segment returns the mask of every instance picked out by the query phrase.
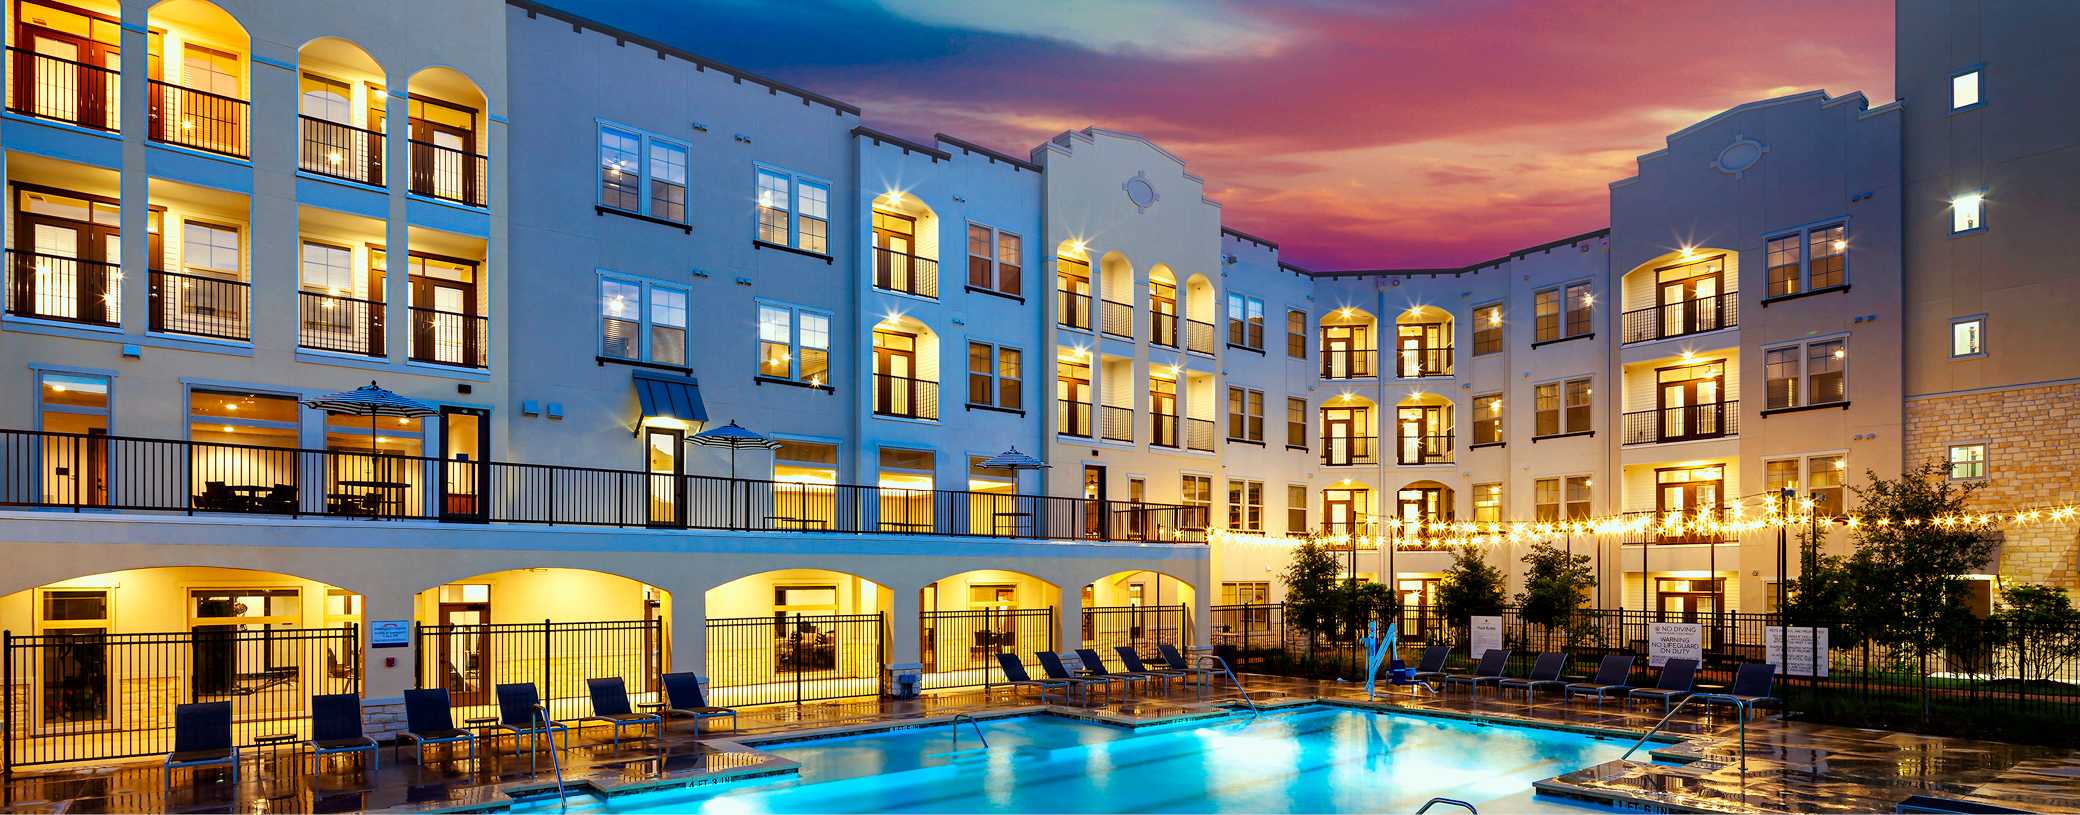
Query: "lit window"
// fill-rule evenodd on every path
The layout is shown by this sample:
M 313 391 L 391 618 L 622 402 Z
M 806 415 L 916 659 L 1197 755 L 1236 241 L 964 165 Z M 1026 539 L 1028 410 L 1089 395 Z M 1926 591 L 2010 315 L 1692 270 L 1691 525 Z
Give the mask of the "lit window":
M 1287 535 L 1292 536 L 1304 536 L 1308 534 L 1307 508 L 1308 504 L 1308 488 L 1303 485 L 1289 485 L 1287 492 Z
M 1474 397 L 1473 444 L 1491 444 L 1503 442 L 1502 413 L 1502 395 L 1498 393 Z
M 1971 443 L 1967 444 L 1952 445 L 1948 448 L 1951 479 L 1974 479 L 1987 477 L 1986 460 L 1986 443 Z
M 1768 240 L 1767 245 L 1767 272 L 1768 296 L 1781 296 L 1800 292 L 1800 263 L 1801 257 L 1799 236 L 1795 234 Z
M 1308 446 L 1307 419 L 1307 404 L 1304 398 L 1288 397 L 1288 428 L 1287 447 L 1305 450 Z
M 1534 338 L 1537 343 L 1560 339 L 1560 291 L 1556 289 L 1549 289 L 1534 293 Z
M 1982 102 L 1982 72 L 1976 69 L 1953 76 L 1951 80 L 1952 86 L 1952 110 L 1959 110 L 1978 105 Z
M 683 288 L 635 279 L 601 276 L 601 356 L 619 359 L 646 361 L 670 365 L 684 365 L 686 361 L 686 337 L 689 295 Z
M 1017 349 L 978 342 L 969 342 L 969 403 L 1017 410 L 1022 408 L 1022 352 Z
M 824 386 L 828 380 L 828 368 L 831 317 L 829 313 L 781 303 L 763 302 L 759 304 L 759 376 L 806 382 L 816 386 Z
M 688 183 L 688 148 L 683 144 L 636 129 L 602 124 L 600 130 L 600 207 L 680 223 L 686 222 L 686 191 Z
M 1242 531 L 1263 532 L 1263 483 L 1255 481 L 1229 480 L 1229 528 Z
M 601 132 L 601 206 L 631 212 L 639 212 L 641 207 L 637 192 L 640 175 L 640 136 L 616 129 L 602 127 Z
M 1306 312 L 1295 309 L 1287 309 L 1287 354 L 1290 358 L 1303 359 L 1307 357 L 1307 332 L 1308 321 Z
M 1017 295 L 1022 291 L 1022 237 L 981 224 L 969 223 L 969 274 L 968 285 L 973 288 Z
M 1560 520 L 1560 478 L 1534 480 L 1534 520 L 1540 522 L 1551 522 Z
M 1984 354 L 1983 339 L 1984 317 L 1975 317 L 1951 321 L 1952 345 L 1951 358 L 1975 357 Z
M 1474 522 L 1486 524 L 1499 523 L 1501 519 L 1502 484 L 1498 483 L 1474 484 L 1473 490 Z
M 1952 199 L 1953 219 L 1952 234 L 1963 233 L 1984 228 L 1982 213 L 1983 197 L 1979 192 L 1959 196 Z
M 1571 520 L 1581 520 L 1589 517 L 1591 510 L 1591 493 L 1592 479 L 1588 476 L 1572 476 L 1565 479 L 1566 519 Z
M 1474 310 L 1475 325 L 1474 329 L 1473 354 L 1478 356 L 1501 352 L 1503 347 L 1502 304 L 1496 303 L 1479 307 Z
M 1765 409 L 1777 409 L 1801 406 L 1846 402 L 1846 339 L 1838 338 L 1764 350 L 1765 386 Z

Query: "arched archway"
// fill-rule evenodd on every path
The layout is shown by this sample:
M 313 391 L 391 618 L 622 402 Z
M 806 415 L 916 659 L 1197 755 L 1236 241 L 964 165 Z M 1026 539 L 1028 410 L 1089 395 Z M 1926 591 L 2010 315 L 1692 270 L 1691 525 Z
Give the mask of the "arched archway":
M 882 416 L 916 419 L 938 420 L 940 405 L 940 344 L 938 335 L 920 319 L 892 312 L 873 327 L 874 414 Z
M 1158 346 L 1173 348 L 1180 347 L 1179 329 L 1178 280 L 1173 270 L 1166 264 L 1158 263 L 1151 267 L 1149 273 L 1149 300 L 1148 307 L 1151 315 L 1152 343 Z
M 887 654 L 884 633 L 894 603 L 893 590 L 868 578 L 823 569 L 789 569 L 752 574 L 706 591 L 706 666 L 710 679 L 709 703 L 726 706 L 878 695 Z
M 1375 317 L 1366 310 L 1349 306 L 1332 310 L 1324 314 L 1320 322 L 1321 377 L 1330 380 L 1371 378 L 1377 375 L 1374 364 L 1375 348 Z
M 922 199 L 899 190 L 891 190 L 872 200 L 873 286 L 878 289 L 934 298 L 938 296 L 940 282 L 939 261 L 941 252 L 940 219 Z
M 1322 463 L 1326 466 L 1360 466 L 1377 464 L 1376 404 L 1365 396 L 1346 391 L 1325 400 L 1319 409 L 1322 432 Z
M 1118 646 L 1132 647 L 1145 659 L 1158 658 L 1157 644 L 1167 644 L 1182 650 L 1191 645 L 1191 612 L 1196 600 L 1196 587 L 1179 577 L 1154 570 L 1132 570 L 1112 573 L 1093 580 L 1081 588 L 1080 648 L 1093 648 L 1102 656 L 1110 656 Z M 1071 650 L 1067 644 L 1061 650 Z
M 410 189 L 411 193 L 477 207 L 486 206 L 487 158 L 486 98 L 480 87 L 466 75 L 450 67 L 437 65 L 422 69 L 410 77 L 407 120 L 411 150 Z
M 380 65 L 358 44 L 339 37 L 321 37 L 304 44 L 298 51 L 299 83 L 298 109 L 300 138 L 299 167 L 305 171 L 375 186 L 383 185 L 385 114 L 388 106 L 385 75 Z
M 1396 316 L 1394 376 L 1405 379 L 1452 376 L 1454 361 L 1454 321 L 1449 311 L 1439 307 L 1416 304 Z
M 150 78 L 150 139 L 241 158 L 248 156 L 248 139 L 250 87 L 250 40 L 247 31 L 233 16 L 206 0 L 166 0 L 152 7 L 148 15 L 154 71 Z
M 1395 459 L 1397 464 L 1408 466 L 1451 464 L 1455 459 L 1455 407 L 1449 398 L 1437 393 L 1415 392 L 1395 405 Z
M 1099 327 L 1106 334 L 1130 339 L 1135 336 L 1134 311 L 1136 281 L 1134 268 L 1125 255 L 1117 251 L 1108 251 L 1101 257 L 1099 263 L 1100 289 L 1102 293 Z
M 1739 252 L 1711 247 L 1691 247 L 1665 253 L 1625 273 L 1621 279 L 1622 314 L 1621 341 L 1627 343 L 1661 340 L 1730 327 L 1738 322 L 1736 290 L 1739 277 Z M 1804 283 L 1802 257 L 1804 249 L 1794 237 L 1787 243 L 1771 241 L 1765 252 L 1767 296 L 1796 293 Z M 1575 303 L 1566 303 L 1567 310 L 1575 307 Z
M 656 677 L 670 668 L 670 654 L 665 629 L 671 623 L 670 593 L 632 578 L 605 572 L 562 567 L 513 569 L 458 578 L 421 591 L 414 598 L 421 656 L 416 686 L 445 688 L 456 707 L 492 710 L 496 685 L 531 681 L 557 716 L 581 715 L 589 678 L 620 677 L 631 693 L 656 693 Z
M 997 654 L 1013 654 L 1031 669 L 1037 670 L 1033 653 L 1058 650 L 1055 638 L 1062 594 L 1056 585 L 1033 575 L 1007 570 L 984 569 L 964 572 L 939 579 L 919 590 L 920 659 L 924 690 L 961 687 L 1004 681 Z

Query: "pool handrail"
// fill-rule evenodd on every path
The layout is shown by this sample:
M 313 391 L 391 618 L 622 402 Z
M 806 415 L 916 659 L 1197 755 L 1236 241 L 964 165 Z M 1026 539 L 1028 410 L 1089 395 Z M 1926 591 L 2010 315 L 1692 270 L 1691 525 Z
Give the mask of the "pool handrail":
M 1440 803 L 1459 806 L 1465 808 L 1468 812 L 1478 815 L 1477 809 L 1470 803 L 1460 800 L 1441 797 L 1433 797 L 1420 809 L 1416 815 L 1424 815 L 1431 807 Z
M 557 781 L 557 795 L 560 808 L 567 809 L 567 800 L 565 796 L 565 781 L 560 765 L 560 758 L 553 744 L 553 734 L 550 754 Z M 546 732 L 550 723 L 546 706 L 540 702 L 533 704 L 533 717 L 536 721 L 531 724 Z M 532 749 L 531 743 L 530 755 L 531 773 L 533 769 L 536 751 Z M 517 748 L 517 737 L 514 744 Z
M 1648 731 L 1629 749 L 1621 756 L 1620 761 L 1628 759 L 1638 749 L 1647 742 L 1650 738 L 1670 721 L 1674 715 L 1682 709 L 1695 696 L 1685 696 L 1676 703 L 1655 726 Z
M 1249 695 L 1224 658 L 1213 655 L 1201 655 L 1199 659 L 1202 666 L 1209 660 L 1218 664 L 1247 703 L 1254 715 L 1261 715 L 1261 710 Z
M 986 737 L 980 729 L 979 722 L 971 713 L 956 713 L 949 721 L 953 727 L 953 734 L 954 748 L 958 750 L 958 723 L 963 719 L 968 720 L 982 743 L 983 749 L 987 750 L 989 746 Z

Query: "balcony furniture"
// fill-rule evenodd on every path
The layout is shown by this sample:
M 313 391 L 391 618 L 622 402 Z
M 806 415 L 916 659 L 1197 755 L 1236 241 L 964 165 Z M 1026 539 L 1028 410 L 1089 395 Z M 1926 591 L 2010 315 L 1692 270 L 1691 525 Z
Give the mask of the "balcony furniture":
M 204 491 L 193 498 L 193 508 L 226 511 L 238 511 L 244 509 L 244 500 L 223 481 L 206 482 Z
M 170 797 L 173 771 L 177 769 L 227 765 L 231 768 L 231 782 L 237 784 L 240 756 L 232 736 L 233 703 L 226 701 L 175 705 L 174 710 L 174 748 L 164 759 L 162 771 L 164 793 Z
M 659 678 L 667 700 L 662 706 L 651 702 L 644 707 L 659 707 L 662 714 L 692 717 L 695 721 L 695 735 L 699 733 L 701 719 L 718 717 L 726 715 L 732 719 L 732 731 L 738 730 L 737 712 L 731 708 L 710 706 L 705 698 L 698 676 L 692 673 L 666 673 Z

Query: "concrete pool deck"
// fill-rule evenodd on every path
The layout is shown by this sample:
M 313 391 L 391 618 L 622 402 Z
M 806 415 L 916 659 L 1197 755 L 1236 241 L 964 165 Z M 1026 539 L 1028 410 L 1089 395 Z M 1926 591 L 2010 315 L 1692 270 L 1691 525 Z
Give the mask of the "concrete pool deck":
M 1631 761 L 1610 762 L 1534 783 L 1542 794 L 1645 811 L 1696 812 L 1890 812 L 1908 795 L 1929 795 L 2040 812 L 2080 812 L 2080 753 L 2068 750 L 1756 719 L 1748 723 L 1747 768 L 1740 768 L 1735 717 L 1729 712 L 1685 710 Z M 546 749 L 533 756 L 503 738 L 472 763 L 464 750 L 431 749 L 424 767 L 383 745 L 373 768 L 363 772 L 352 758 L 327 758 L 322 772 L 312 772 L 311 756 L 292 750 L 248 749 L 237 784 L 222 767 L 178 772 L 169 797 L 158 760 L 18 771 L 4 781 L 0 813 L 244 812 L 248 813 L 377 811 L 411 813 L 503 811 L 518 802 L 554 794 L 557 783 Z M 1244 699 L 1224 682 L 1203 695 L 1193 687 L 1107 699 L 1038 702 L 1033 692 L 967 690 L 932 694 L 917 700 L 861 699 L 743 709 L 741 732 L 693 732 L 682 720 L 655 738 L 627 732 L 619 749 L 608 743 L 609 729 L 595 725 L 576 735 L 562 757 L 566 789 L 609 796 L 792 774 L 798 765 L 757 747 L 844 733 L 942 725 L 961 712 L 984 719 L 1043 713 L 1138 728 L 1227 715 Z M 1396 690 L 1368 703 L 1361 685 L 1246 674 L 1248 696 L 1266 711 L 1322 703 L 1589 733 L 1629 743 L 1661 720 L 1659 707 L 1537 700 L 1456 692 L 1448 699 Z

